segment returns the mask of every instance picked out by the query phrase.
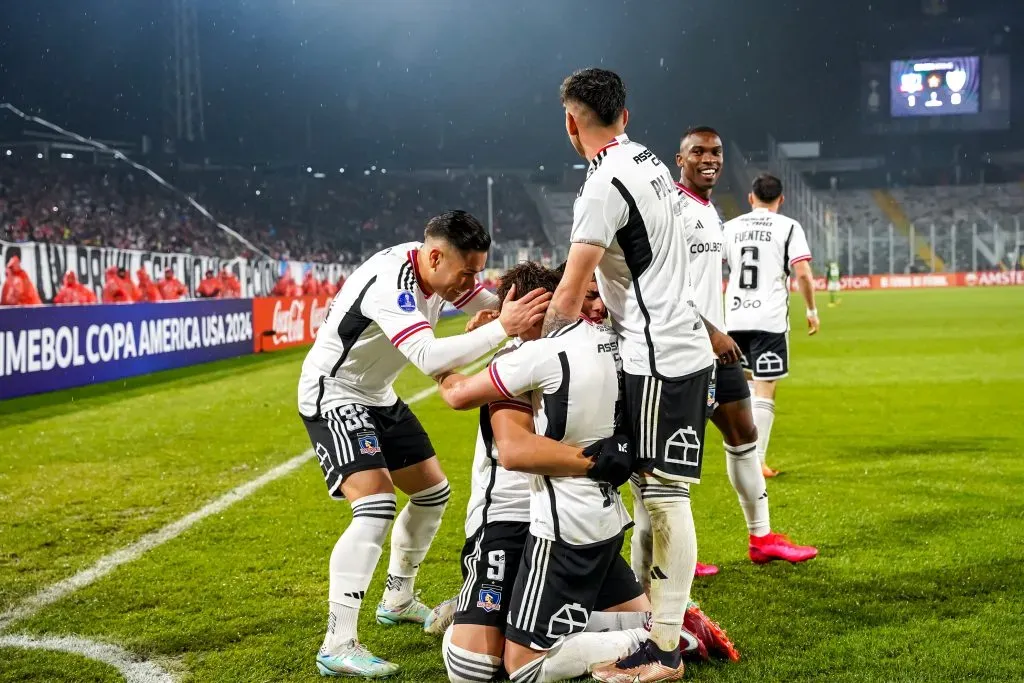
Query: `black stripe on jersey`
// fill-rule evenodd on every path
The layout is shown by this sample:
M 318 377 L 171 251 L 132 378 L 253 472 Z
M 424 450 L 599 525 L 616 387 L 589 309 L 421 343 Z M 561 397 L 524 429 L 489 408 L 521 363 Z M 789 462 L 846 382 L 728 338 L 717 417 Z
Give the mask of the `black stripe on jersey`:
M 497 460 L 494 455 L 494 442 L 493 429 L 490 422 L 490 415 L 489 406 L 485 405 L 479 409 L 479 427 L 486 454 L 490 464 L 489 480 L 484 495 L 484 504 L 481 516 L 481 530 L 487 525 L 488 512 L 492 501 L 492 494 L 496 479 Z
M 790 229 L 784 244 L 784 248 L 783 263 L 784 271 L 787 277 L 790 276 L 790 268 L 789 249 L 795 226 L 796 225 L 791 225 Z
M 411 274 L 412 268 L 411 262 L 407 261 L 401 266 L 399 271 L 396 286 L 398 290 L 408 289 L 407 284 L 409 275 Z
M 570 376 L 570 371 L 567 353 L 563 351 L 558 354 L 562 376 L 561 383 L 553 393 L 543 395 L 543 407 L 548 422 L 544 436 L 560 442 L 565 435 L 567 425 Z
M 571 324 L 548 333 L 547 337 L 556 337 L 561 336 L 566 333 L 571 331 L 580 325 L 584 321 L 580 319 L 575 322 Z
M 652 249 L 644 219 L 637 206 L 633 197 L 618 178 L 612 178 L 611 183 L 618 191 L 628 206 L 628 218 L 625 226 L 617 231 L 616 238 L 623 251 L 625 261 L 632 277 L 638 305 L 644 318 L 644 333 L 647 344 L 651 371 L 654 376 L 660 376 L 656 369 L 654 347 L 650 331 L 651 319 L 640 289 L 640 277 L 651 265 L 653 258 Z
M 366 284 L 355 299 L 349 309 L 343 316 L 338 326 L 337 331 L 343 345 L 343 351 L 330 373 L 330 377 L 335 377 L 355 343 L 373 321 L 360 312 L 362 301 L 370 287 L 376 282 L 377 276 L 373 276 Z M 316 403 L 315 418 L 319 419 L 321 415 L 321 403 L 325 389 L 325 378 L 321 376 L 319 382 L 320 387 Z
M 553 532 L 556 541 L 561 543 L 562 539 L 560 532 L 557 510 L 557 504 L 556 495 L 552 485 L 550 476 L 544 474 L 543 478 L 549 495 Z

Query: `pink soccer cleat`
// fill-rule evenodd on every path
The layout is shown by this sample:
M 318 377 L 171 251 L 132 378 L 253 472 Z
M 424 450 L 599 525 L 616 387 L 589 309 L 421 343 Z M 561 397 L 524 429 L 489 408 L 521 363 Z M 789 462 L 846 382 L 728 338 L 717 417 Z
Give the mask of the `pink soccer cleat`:
M 695 577 L 703 577 L 716 575 L 719 571 L 719 567 L 714 565 L 697 562 L 694 574 Z
M 740 654 L 724 630 L 704 613 L 697 604 L 690 602 L 684 616 L 683 630 L 695 636 L 704 645 L 705 651 L 719 658 L 734 662 L 740 661 Z
M 793 544 L 784 534 L 770 533 L 760 537 L 750 536 L 749 557 L 755 564 L 763 564 L 776 560 L 783 560 L 795 563 L 807 561 L 817 556 L 819 550 L 812 546 L 801 546 Z

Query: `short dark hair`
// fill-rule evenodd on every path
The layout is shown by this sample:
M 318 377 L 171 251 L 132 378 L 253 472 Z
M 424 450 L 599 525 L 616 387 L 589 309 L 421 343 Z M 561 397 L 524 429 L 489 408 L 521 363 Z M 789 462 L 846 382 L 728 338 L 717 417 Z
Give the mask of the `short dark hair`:
M 536 262 L 523 262 L 506 271 L 500 278 L 500 282 L 496 293 L 499 300 L 499 307 L 514 284 L 516 289 L 516 299 L 538 288 L 542 288 L 550 292 L 554 292 L 561 278 L 561 274 L 555 270 L 547 268 Z
M 782 194 L 782 183 L 780 179 L 768 173 L 762 173 L 754 179 L 752 186 L 752 192 L 759 201 L 766 203 L 772 203 L 778 199 Z
M 424 234 L 426 238 L 435 238 L 443 240 L 458 250 L 464 252 L 487 252 L 491 244 L 491 239 L 487 231 L 479 220 L 464 210 L 450 210 L 430 219 L 425 226 Z
M 695 126 L 687 129 L 680 139 L 680 146 L 688 138 L 693 135 L 700 134 L 707 134 L 716 136 L 721 139 L 721 135 L 715 128 L 708 126 Z
M 560 89 L 561 103 L 574 102 L 584 105 L 590 109 L 605 126 L 610 126 L 619 118 L 625 108 L 626 96 L 625 87 L 620 77 L 612 71 L 595 68 L 589 68 L 576 71 L 564 80 Z

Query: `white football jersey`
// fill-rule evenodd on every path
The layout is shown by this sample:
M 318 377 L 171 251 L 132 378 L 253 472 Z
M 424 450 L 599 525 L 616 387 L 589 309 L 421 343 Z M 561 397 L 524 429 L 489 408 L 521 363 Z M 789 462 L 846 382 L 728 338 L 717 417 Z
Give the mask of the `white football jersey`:
M 719 330 L 725 330 L 725 320 L 723 304 L 723 226 L 717 210 L 711 202 L 689 191 L 682 185 L 677 183 L 683 208 L 682 213 L 684 228 L 689 255 L 691 283 L 694 291 L 694 301 L 700 314 Z
M 750 212 L 727 222 L 724 228 L 725 254 L 731 271 L 726 291 L 726 326 L 728 331 L 760 331 L 783 333 L 789 331 L 789 291 L 788 280 L 792 264 L 812 259 L 804 231 L 800 224 L 791 218 L 758 207 Z
M 303 364 L 298 387 L 299 413 L 308 418 L 319 418 L 323 412 L 352 402 L 370 406 L 391 406 L 398 400 L 392 384 L 411 358 L 422 361 L 436 342 L 446 342 L 450 364 L 455 367 L 474 360 L 499 344 L 506 336 L 498 321 L 491 322 L 459 340 L 453 353 L 453 339 L 435 340 L 433 332 L 444 302 L 438 294 L 425 294 L 417 268 L 416 253 L 423 243 L 411 242 L 386 249 L 372 256 L 346 279 L 345 285 L 331 302 L 327 315 Z M 453 304 L 466 312 L 497 307 L 497 297 L 479 284 Z
M 584 447 L 613 434 L 619 386 L 617 362 L 618 340 L 612 330 L 582 319 L 543 338 L 523 343 L 517 350 L 495 358 L 490 367 L 491 379 L 505 397 L 528 396 L 533 407 L 535 433 L 575 446 Z M 632 523 L 617 489 L 585 477 L 552 477 L 530 474 L 530 532 L 538 538 L 578 546 L 586 546 L 604 542 L 617 536 Z
M 587 178 L 575 202 L 571 241 L 592 244 L 606 248 L 596 274 L 598 286 L 616 332 L 622 336 L 622 367 L 628 374 L 653 376 L 663 380 L 680 380 L 710 368 L 714 360 L 708 335 L 694 304 L 694 294 L 689 281 L 689 263 L 681 216 L 682 205 L 671 173 L 651 151 L 622 134 L 597 153 L 589 167 Z
M 495 522 L 513 522 L 530 523 L 530 474 L 505 470 L 499 463 L 490 422 L 490 406 L 482 406 L 479 413 L 479 422 L 472 471 L 470 496 L 468 504 L 465 525 L 466 538 L 472 537 L 483 525 Z M 521 396 L 491 405 L 505 405 L 524 408 L 532 413 L 532 404 Z M 518 348 L 522 342 L 512 339 L 495 357 L 501 356 Z

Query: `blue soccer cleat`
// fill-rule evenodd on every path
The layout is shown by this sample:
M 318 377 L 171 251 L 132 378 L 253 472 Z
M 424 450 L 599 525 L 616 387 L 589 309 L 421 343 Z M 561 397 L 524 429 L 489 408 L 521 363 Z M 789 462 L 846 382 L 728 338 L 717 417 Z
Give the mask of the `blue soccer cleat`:
M 382 678 L 398 673 L 399 666 L 375 656 L 358 641 L 353 641 L 338 654 L 319 653 L 316 658 L 317 668 L 322 676 L 340 677 Z

